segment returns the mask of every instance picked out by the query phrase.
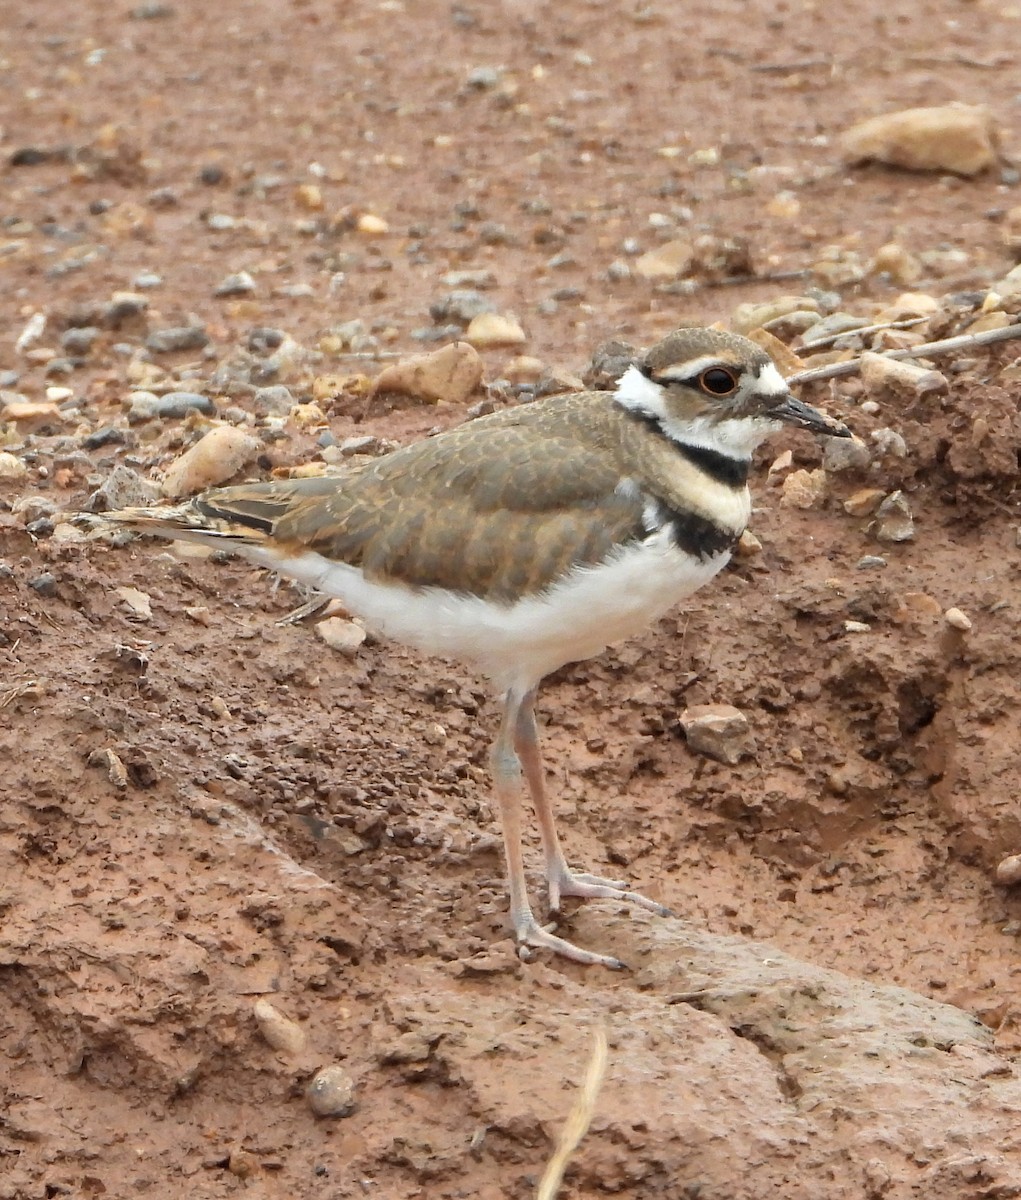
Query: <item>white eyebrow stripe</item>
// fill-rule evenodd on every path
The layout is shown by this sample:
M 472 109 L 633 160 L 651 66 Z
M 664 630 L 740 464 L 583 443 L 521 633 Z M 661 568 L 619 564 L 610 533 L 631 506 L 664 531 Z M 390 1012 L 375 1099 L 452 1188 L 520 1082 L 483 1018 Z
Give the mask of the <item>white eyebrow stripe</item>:
M 671 365 L 655 373 L 655 379 L 665 382 L 682 382 L 692 379 L 705 370 L 713 367 L 717 367 L 740 374 L 740 368 L 735 364 L 731 364 L 722 359 L 717 355 L 704 355 L 699 358 L 687 361 L 682 364 Z

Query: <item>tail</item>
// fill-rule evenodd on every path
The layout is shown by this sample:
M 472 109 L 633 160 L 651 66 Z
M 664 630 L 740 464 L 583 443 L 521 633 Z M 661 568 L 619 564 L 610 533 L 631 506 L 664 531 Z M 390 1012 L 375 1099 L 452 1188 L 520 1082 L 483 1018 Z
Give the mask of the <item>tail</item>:
M 248 543 L 263 541 L 261 537 L 241 525 L 214 517 L 204 511 L 197 500 L 177 505 L 129 508 L 94 514 L 79 514 L 75 522 L 98 531 L 110 526 L 117 526 L 139 534 L 210 544 L 216 542 Z
M 142 534 L 196 542 L 228 548 L 258 547 L 273 539 L 281 519 L 299 507 L 336 493 L 336 480 L 326 476 L 292 480 L 215 488 L 181 504 L 128 508 L 96 514 L 81 513 L 76 519 L 77 523 L 93 529 L 114 525 Z

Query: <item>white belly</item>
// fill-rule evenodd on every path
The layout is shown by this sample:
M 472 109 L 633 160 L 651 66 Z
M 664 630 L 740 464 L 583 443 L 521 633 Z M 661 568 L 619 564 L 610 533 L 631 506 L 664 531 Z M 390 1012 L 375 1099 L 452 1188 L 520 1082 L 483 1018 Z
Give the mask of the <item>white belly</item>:
M 366 580 L 359 569 L 310 552 L 287 559 L 270 558 L 253 549 L 248 556 L 264 565 L 294 577 L 335 598 L 376 632 L 422 651 L 474 665 L 493 680 L 501 690 L 511 687 L 529 688 L 560 665 L 598 655 L 609 645 L 635 635 L 714 577 L 730 559 L 729 551 L 701 561 L 678 549 L 666 532 L 660 532 L 597 567 L 581 568 L 540 595 L 504 605 L 431 587 L 416 589 Z

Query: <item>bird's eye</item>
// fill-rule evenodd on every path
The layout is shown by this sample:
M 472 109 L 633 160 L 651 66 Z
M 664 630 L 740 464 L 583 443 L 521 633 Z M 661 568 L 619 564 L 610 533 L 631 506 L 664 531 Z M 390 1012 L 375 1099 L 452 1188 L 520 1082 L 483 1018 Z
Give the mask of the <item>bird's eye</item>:
M 698 384 L 705 393 L 715 396 L 722 397 L 732 394 L 737 389 L 738 379 L 734 372 L 724 367 L 717 366 L 706 369 L 698 376 Z

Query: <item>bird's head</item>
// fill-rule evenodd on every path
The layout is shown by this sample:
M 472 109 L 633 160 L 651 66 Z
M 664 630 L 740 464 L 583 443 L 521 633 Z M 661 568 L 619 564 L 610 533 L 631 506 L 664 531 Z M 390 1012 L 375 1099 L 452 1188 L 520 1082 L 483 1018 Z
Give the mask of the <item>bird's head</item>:
M 703 328 L 681 328 L 653 346 L 620 377 L 615 394 L 618 404 L 655 424 L 672 440 L 709 449 L 736 458 L 747 459 L 765 437 L 787 425 L 830 437 L 852 437 L 847 427 L 793 396 L 771 357 L 754 342 L 735 334 Z

